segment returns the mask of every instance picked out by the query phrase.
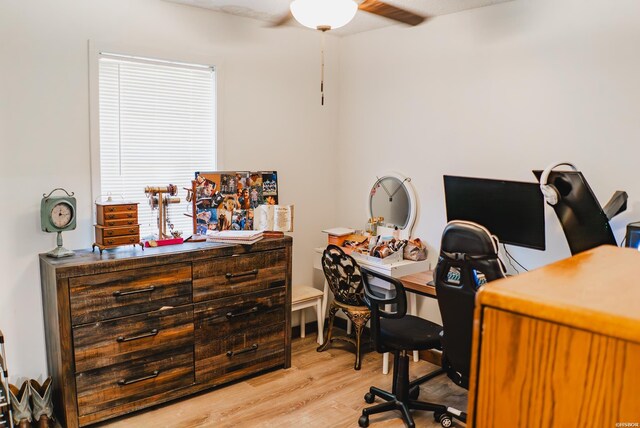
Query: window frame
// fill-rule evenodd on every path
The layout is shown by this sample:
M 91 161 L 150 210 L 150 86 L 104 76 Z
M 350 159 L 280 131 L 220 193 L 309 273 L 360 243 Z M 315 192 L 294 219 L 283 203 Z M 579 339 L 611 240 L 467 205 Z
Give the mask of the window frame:
M 102 52 L 135 57 L 158 59 L 162 61 L 179 62 L 190 64 L 203 64 L 210 65 L 215 68 L 214 79 L 216 89 L 215 112 L 216 170 L 224 170 L 224 154 L 222 137 L 223 133 L 222 128 L 223 93 L 220 89 L 223 81 L 224 67 L 221 60 L 211 56 L 204 56 L 174 51 L 170 52 L 166 50 L 149 47 L 144 48 L 102 43 L 89 40 L 88 45 L 89 67 L 89 116 L 90 150 L 91 197 L 90 201 L 93 225 L 96 221 L 96 213 L 95 204 L 101 197 L 106 196 L 101 194 L 100 126 L 99 95 L 99 62 Z M 179 188 L 186 186 L 190 183 L 177 183 Z M 184 231 L 186 237 L 193 231 Z

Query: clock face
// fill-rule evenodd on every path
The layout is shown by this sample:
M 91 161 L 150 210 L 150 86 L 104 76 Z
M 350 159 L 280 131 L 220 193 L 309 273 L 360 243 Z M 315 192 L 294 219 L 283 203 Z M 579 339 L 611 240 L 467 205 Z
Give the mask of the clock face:
M 54 226 L 61 229 L 66 227 L 72 221 L 74 216 L 73 209 L 68 203 L 64 202 L 60 202 L 53 206 L 51 213 L 51 221 Z

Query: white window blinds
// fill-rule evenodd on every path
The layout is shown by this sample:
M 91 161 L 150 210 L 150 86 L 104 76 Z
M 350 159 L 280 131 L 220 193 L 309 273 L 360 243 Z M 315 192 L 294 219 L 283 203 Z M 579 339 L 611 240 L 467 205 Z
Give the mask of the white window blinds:
M 185 201 L 186 193 L 182 188 L 189 187 L 195 171 L 211 171 L 216 169 L 216 150 L 215 77 L 213 67 L 160 61 L 106 54 L 101 54 L 99 62 L 100 181 L 101 195 L 112 194 L 115 200 L 121 196 L 128 201 L 139 202 L 139 220 L 141 227 L 141 236 L 145 237 L 157 230 L 157 210 L 151 210 L 144 192 L 146 186 L 163 186 L 174 184 L 178 186 L 181 203 L 169 205 L 169 221 L 187 237 L 192 233 L 192 219 L 184 215 L 190 204 Z

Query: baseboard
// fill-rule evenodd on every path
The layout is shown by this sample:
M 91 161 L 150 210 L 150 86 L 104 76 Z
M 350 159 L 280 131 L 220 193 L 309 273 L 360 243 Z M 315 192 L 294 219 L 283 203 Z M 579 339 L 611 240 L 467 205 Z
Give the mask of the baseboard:
M 425 350 L 419 351 L 419 355 L 421 360 L 424 360 L 438 366 L 442 366 L 442 353 L 441 351 L 432 349 L 433 350 Z
M 316 320 L 311 322 L 305 323 L 305 334 L 317 334 L 317 324 Z M 339 317 L 334 317 L 334 327 L 337 327 L 346 330 L 347 326 L 347 320 Z M 291 337 L 294 338 L 300 337 L 300 325 L 292 327 Z M 324 329 L 326 334 L 326 332 L 328 321 L 325 321 Z M 365 328 L 364 332 L 368 333 L 368 327 Z

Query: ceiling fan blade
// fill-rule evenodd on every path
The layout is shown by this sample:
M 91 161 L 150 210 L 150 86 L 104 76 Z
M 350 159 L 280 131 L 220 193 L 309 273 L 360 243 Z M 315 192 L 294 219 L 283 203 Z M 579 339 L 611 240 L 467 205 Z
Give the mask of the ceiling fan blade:
M 418 25 L 425 21 L 428 17 L 419 15 L 378 0 L 365 0 L 359 5 L 359 9 L 371 13 L 397 21 L 413 26 Z
M 290 10 L 285 14 L 283 15 L 275 21 L 268 26 L 273 27 L 277 27 L 282 26 L 286 24 L 293 19 L 293 16 Z

